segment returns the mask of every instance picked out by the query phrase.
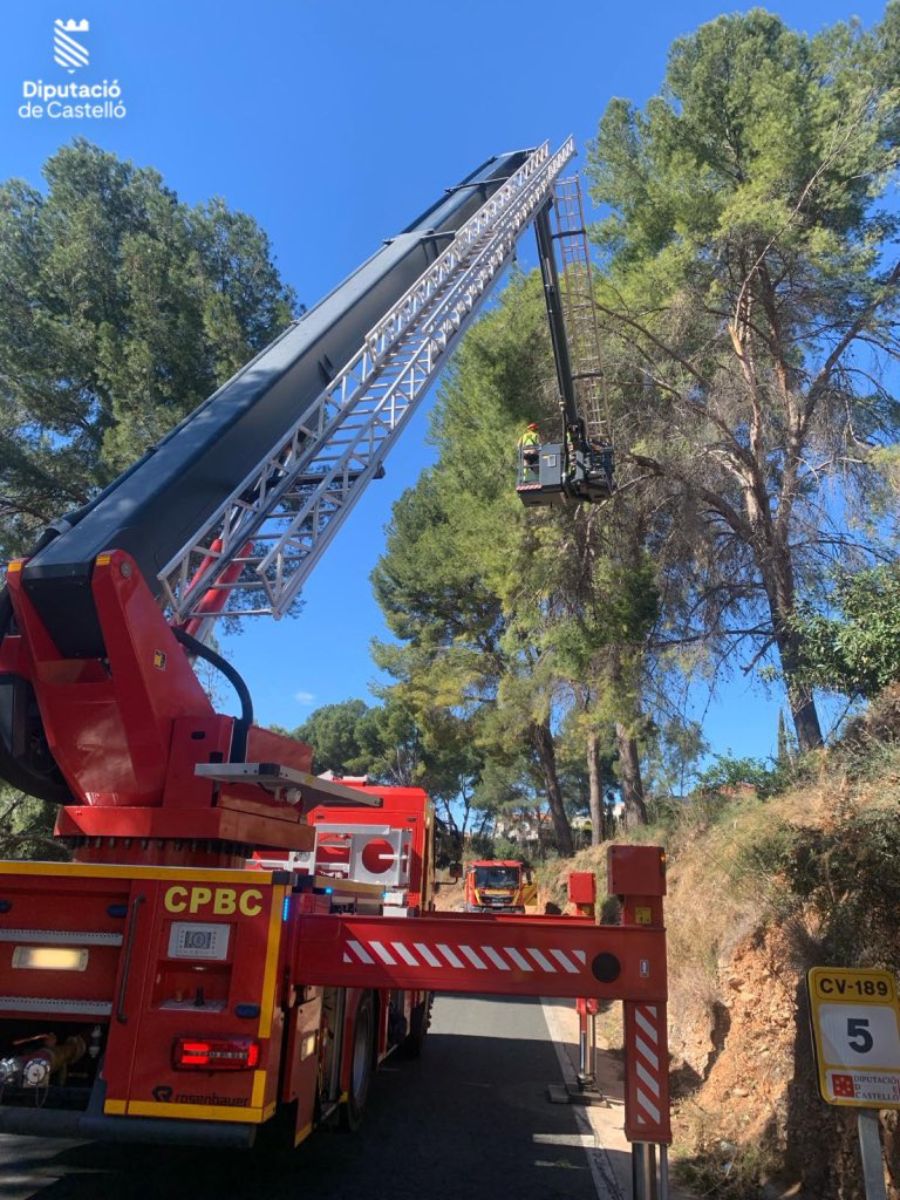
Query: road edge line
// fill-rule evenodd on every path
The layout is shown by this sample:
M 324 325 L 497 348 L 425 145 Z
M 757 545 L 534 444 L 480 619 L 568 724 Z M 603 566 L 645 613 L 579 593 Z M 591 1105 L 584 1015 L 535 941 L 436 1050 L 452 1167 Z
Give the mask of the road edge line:
M 571 1105 L 576 1123 L 582 1132 L 592 1135 L 594 1147 L 584 1147 L 598 1200 L 626 1200 L 608 1152 L 600 1141 L 597 1130 L 590 1116 L 590 1110 L 578 1105 Z M 568 1041 L 557 1015 L 557 1004 L 548 998 L 541 997 L 541 1007 L 563 1080 L 567 1087 L 577 1087 L 577 1073 L 565 1047 Z

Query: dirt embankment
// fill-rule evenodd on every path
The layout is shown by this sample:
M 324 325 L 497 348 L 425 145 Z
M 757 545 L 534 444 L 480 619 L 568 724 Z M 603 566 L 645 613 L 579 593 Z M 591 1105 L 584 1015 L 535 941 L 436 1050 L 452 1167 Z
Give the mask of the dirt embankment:
M 670 1038 L 676 1160 L 681 1178 L 700 1194 L 737 1200 L 787 1196 L 817 1200 L 856 1200 L 862 1196 L 854 1111 L 831 1108 L 818 1098 L 809 1026 L 805 980 L 807 968 L 817 964 L 897 966 L 900 912 L 868 920 L 868 887 L 875 897 L 900 893 L 900 867 L 894 821 L 900 826 L 900 749 L 895 742 L 859 775 L 839 757 L 823 755 L 814 777 L 803 787 L 767 801 L 741 799 L 687 814 L 673 827 L 640 831 L 641 840 L 666 841 L 670 864 L 666 905 L 670 974 Z M 900 1133 L 897 1113 L 881 1114 L 890 1200 L 900 1200 Z M 567 869 L 596 868 L 605 894 L 605 847 L 583 852 L 547 880 L 546 898 L 558 898 Z M 613 1054 L 621 1043 L 619 1012 L 613 1010 L 602 1018 L 601 1031 Z M 871 853 L 856 878 L 838 870 L 842 852 Z M 798 844 L 808 856 L 797 869 Z M 807 881 L 805 894 L 790 873 Z
M 464 882 L 460 879 L 457 883 L 440 883 L 436 889 L 434 898 L 435 910 L 440 911 L 460 911 L 464 908 L 465 896 Z

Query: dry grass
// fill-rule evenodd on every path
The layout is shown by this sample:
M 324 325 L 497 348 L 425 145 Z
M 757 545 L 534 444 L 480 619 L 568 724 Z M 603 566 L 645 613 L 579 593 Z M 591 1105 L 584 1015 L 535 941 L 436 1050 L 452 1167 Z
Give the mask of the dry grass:
M 900 742 L 860 735 L 857 730 L 852 747 L 821 753 L 805 762 L 805 782 L 766 801 L 749 798 L 685 808 L 673 823 L 648 827 L 619 839 L 662 844 L 668 855 L 668 894 L 665 905 L 668 938 L 670 1045 L 673 1056 L 673 1094 L 681 1097 L 675 1112 L 676 1151 L 696 1187 L 717 1197 L 751 1196 L 781 1158 L 785 1134 L 786 1089 L 796 1069 L 793 1059 L 799 983 L 820 939 L 816 915 L 793 896 L 779 870 L 783 852 L 797 827 L 838 832 L 850 821 L 881 810 L 900 810 Z M 582 850 L 572 859 L 548 864 L 541 872 L 542 899 L 565 907 L 565 879 L 570 870 L 592 870 L 598 878 L 598 896 L 606 895 L 606 845 Z M 612 1005 L 598 1020 L 601 1044 L 614 1050 L 622 1045 L 620 1006 Z M 810 1089 L 809 1106 L 816 1108 L 814 1089 Z

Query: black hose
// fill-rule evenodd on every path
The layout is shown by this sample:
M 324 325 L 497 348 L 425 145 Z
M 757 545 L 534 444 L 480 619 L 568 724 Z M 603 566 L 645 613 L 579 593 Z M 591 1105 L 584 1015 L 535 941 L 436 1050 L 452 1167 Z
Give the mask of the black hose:
M 248 687 L 236 669 L 225 659 L 196 638 L 179 628 L 173 628 L 172 632 L 181 645 L 185 647 L 190 653 L 205 660 L 215 667 L 231 682 L 237 693 L 241 704 L 241 716 L 235 719 L 230 758 L 231 763 L 246 761 L 247 742 L 250 728 L 254 718 L 252 700 Z

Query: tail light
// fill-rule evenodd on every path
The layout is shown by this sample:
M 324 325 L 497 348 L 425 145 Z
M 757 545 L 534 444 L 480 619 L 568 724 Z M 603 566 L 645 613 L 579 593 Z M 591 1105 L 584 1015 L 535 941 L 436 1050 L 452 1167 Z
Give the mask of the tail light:
M 248 1038 L 237 1037 L 209 1039 L 180 1038 L 175 1041 L 173 1052 L 173 1064 L 176 1069 L 229 1070 L 238 1070 L 255 1068 L 259 1061 L 259 1042 Z

